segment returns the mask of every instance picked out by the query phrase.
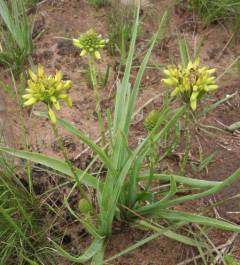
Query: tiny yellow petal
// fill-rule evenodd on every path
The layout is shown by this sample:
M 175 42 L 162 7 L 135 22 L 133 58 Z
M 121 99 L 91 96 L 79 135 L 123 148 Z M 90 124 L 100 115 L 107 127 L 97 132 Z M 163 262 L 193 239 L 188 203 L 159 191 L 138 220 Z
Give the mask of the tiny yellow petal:
M 37 81 L 37 76 L 30 68 L 29 71 L 28 71 L 30 76 L 33 81 Z
M 63 73 L 61 71 L 57 71 L 55 75 L 55 78 L 54 78 L 56 82 L 60 82 L 61 81 L 63 77 Z
M 29 99 L 25 102 L 24 101 L 24 106 L 30 106 L 36 103 L 38 101 L 34 98 L 32 97 Z
M 56 110 L 60 110 L 60 106 L 59 101 L 55 101 L 53 104 L 53 106 L 54 106 Z
M 67 82 L 66 80 L 63 86 L 64 89 L 66 90 L 71 88 L 72 86 L 72 81 L 71 80 L 67 80 Z
M 85 56 L 87 52 L 85 49 L 83 49 L 80 54 L 81 57 Z
M 38 72 L 39 77 L 43 77 L 44 75 L 44 67 L 42 65 L 38 65 L 38 69 L 37 74 Z
M 171 73 L 168 69 L 164 69 L 163 72 L 165 75 L 170 76 L 171 74 Z
M 29 99 L 33 96 L 30 94 L 26 94 L 21 97 L 24 99 Z
M 94 56 L 95 54 L 96 59 L 99 60 L 101 59 L 101 56 L 99 51 L 95 51 Z
M 56 97 L 52 96 L 51 95 L 50 99 L 54 104 L 57 100 Z
M 162 79 L 162 81 L 165 85 L 169 86 L 173 86 L 177 84 L 178 83 L 177 79 L 173 78 L 175 79 L 171 78 L 166 78 L 168 79 Z
M 192 110 L 196 110 L 197 105 L 197 101 L 195 100 L 196 101 L 191 101 L 191 106 Z
M 174 89 L 171 94 L 171 97 L 175 97 L 180 91 L 180 88 L 178 87 Z
M 70 97 L 68 96 L 65 100 L 65 101 L 67 105 L 67 106 L 71 108 L 72 106 L 72 101 Z
M 49 117 L 52 123 L 55 124 L 56 124 L 57 118 L 56 120 L 56 116 L 54 112 L 50 107 L 48 110 Z

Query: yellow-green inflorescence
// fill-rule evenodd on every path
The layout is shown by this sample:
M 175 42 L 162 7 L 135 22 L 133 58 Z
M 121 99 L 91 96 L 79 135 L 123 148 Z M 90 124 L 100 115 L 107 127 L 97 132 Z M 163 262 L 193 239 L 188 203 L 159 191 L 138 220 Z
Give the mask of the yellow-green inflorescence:
M 189 61 L 187 67 L 179 66 L 171 66 L 167 67 L 164 71 L 166 78 L 162 80 L 164 84 L 174 89 L 171 94 L 172 97 L 179 95 L 184 99 L 184 101 L 190 104 L 192 110 L 196 110 L 197 106 L 197 102 L 204 94 L 208 92 L 215 91 L 218 87 L 216 84 L 216 78 L 214 75 L 215 71 L 216 70 L 207 66 L 200 66 L 200 60 L 196 58 L 195 62 Z
M 24 102 L 24 106 L 30 106 L 38 102 L 42 102 L 46 104 L 48 108 L 48 112 L 50 120 L 54 123 L 56 123 L 56 116 L 53 109 L 60 110 L 60 101 L 63 99 L 70 108 L 72 104 L 71 98 L 68 96 L 67 92 L 72 86 L 72 82 L 69 80 L 63 80 L 63 73 L 57 70 L 54 76 L 46 74 L 43 66 L 39 65 L 35 74 L 32 70 L 29 70 L 30 79 L 28 81 L 28 87 L 26 90 L 27 94 L 23 95 Z
M 97 59 L 101 59 L 100 51 L 99 50 L 105 47 L 105 45 L 110 41 L 107 39 L 103 39 L 101 35 L 96 32 L 92 29 L 91 29 L 86 32 L 80 35 L 81 36 L 77 39 L 73 39 L 73 43 L 77 48 L 81 49 L 81 51 L 80 56 L 91 55 L 95 57 Z

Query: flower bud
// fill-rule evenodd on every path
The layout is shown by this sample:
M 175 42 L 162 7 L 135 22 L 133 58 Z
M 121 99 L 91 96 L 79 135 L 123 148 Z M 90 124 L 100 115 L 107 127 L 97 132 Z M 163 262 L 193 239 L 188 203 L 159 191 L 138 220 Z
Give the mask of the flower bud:
M 154 129 L 157 124 L 159 118 L 159 114 L 160 115 L 158 111 L 154 110 L 152 110 L 152 111 L 148 113 L 144 120 L 144 127 L 150 132 Z
M 82 200 L 81 198 L 78 204 L 79 209 L 81 213 L 86 215 L 91 213 L 92 209 L 92 207 L 90 203 L 87 199 L 83 198 Z

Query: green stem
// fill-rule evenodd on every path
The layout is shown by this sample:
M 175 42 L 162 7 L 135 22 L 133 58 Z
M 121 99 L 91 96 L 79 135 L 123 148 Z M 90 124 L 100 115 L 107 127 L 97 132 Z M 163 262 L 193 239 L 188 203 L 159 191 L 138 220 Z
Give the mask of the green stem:
M 88 57 L 89 61 L 89 67 L 91 79 L 92 84 L 95 98 L 96 100 L 96 111 L 98 119 L 98 124 L 100 129 L 102 141 L 102 145 L 105 146 L 106 141 L 105 140 L 105 131 L 104 127 L 102 114 L 101 107 L 101 102 L 100 95 L 98 89 L 97 79 L 96 72 L 95 63 L 93 55 L 89 55 Z
M 156 156 L 155 145 L 153 137 L 154 136 L 150 137 L 150 147 L 149 145 L 150 149 L 149 162 L 150 173 L 147 186 L 146 189 L 146 191 L 148 191 L 152 183 L 152 181 L 154 177 L 154 170 L 156 162 Z
M 189 125 L 190 119 L 189 114 L 189 110 L 188 108 L 185 114 L 184 123 L 184 154 L 182 159 L 180 163 L 180 175 L 185 175 L 186 168 L 189 157 L 190 147 L 190 132 Z
M 68 165 L 79 187 L 80 193 L 82 197 L 83 198 L 84 198 L 90 203 L 91 203 L 89 198 L 87 194 L 82 186 L 82 185 L 79 181 L 79 179 L 77 175 L 76 171 L 73 166 L 70 160 L 66 151 L 63 143 L 58 132 L 57 125 L 51 122 L 51 127 L 55 138 L 57 142 L 57 144 L 61 151 L 63 155 L 65 161 Z

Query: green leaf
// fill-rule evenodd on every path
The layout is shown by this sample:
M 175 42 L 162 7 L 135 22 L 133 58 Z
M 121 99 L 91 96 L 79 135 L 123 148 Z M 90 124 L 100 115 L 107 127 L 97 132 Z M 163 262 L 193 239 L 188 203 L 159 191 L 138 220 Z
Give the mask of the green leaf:
M 108 263 L 119 257 L 124 255 L 136 249 L 153 240 L 163 235 L 168 231 L 171 229 L 180 227 L 185 224 L 187 223 L 180 222 L 172 226 L 165 228 L 161 229 L 160 227 L 159 231 L 143 239 L 132 245 L 128 247 L 122 251 L 119 252 L 115 255 L 111 257 L 106 260 L 105 259 L 105 263 Z
M 110 159 L 104 151 L 88 137 L 83 133 L 77 129 L 68 122 L 62 119 L 57 119 L 58 124 L 62 125 L 65 129 L 74 135 L 84 143 L 94 152 L 95 152 L 104 163 L 106 167 L 110 169 L 113 173 L 114 175 L 115 171 L 112 164 L 112 163 Z
M 186 68 L 190 59 L 188 44 L 185 38 L 182 38 L 179 42 L 179 48 L 180 52 L 181 60 L 182 65 Z
M 145 214 L 149 213 L 154 210 L 157 210 L 166 208 L 172 206 L 189 201 L 200 199 L 204 197 L 209 196 L 220 191 L 229 186 L 240 177 L 240 169 L 237 169 L 232 175 L 228 177 L 222 182 L 212 187 L 205 191 L 191 195 L 188 195 L 173 199 L 169 201 L 163 202 L 156 202 L 142 207 L 136 210 L 137 212 L 141 214 Z
M 239 265 L 240 263 L 240 261 L 238 261 L 231 256 L 229 255 L 228 255 L 224 257 L 224 261 L 225 261 L 227 265 Z
M 171 176 L 170 181 L 170 187 L 169 191 L 163 199 L 161 199 L 161 202 L 169 200 L 170 198 L 174 196 L 177 191 L 177 187 L 175 178 L 173 177 L 175 176 Z
M 175 175 L 169 175 L 159 174 L 155 174 L 153 177 L 154 180 L 157 180 L 169 182 L 170 181 L 172 176 L 173 176 L 176 182 L 179 183 L 187 185 L 191 187 L 202 189 L 205 189 L 214 187 L 217 185 L 223 183 L 219 181 L 211 181 L 195 179 L 188 177 L 181 176 Z M 139 178 L 138 176 L 138 181 L 147 181 L 149 177 L 150 176 L 140 176 Z
M 97 253 L 102 249 L 104 242 L 104 240 L 99 240 L 95 239 L 89 247 L 81 256 L 77 257 L 73 256 L 66 251 L 59 245 L 53 241 L 51 240 L 55 248 L 56 249 L 53 249 L 57 254 L 65 258 L 70 261 L 77 263 L 84 263 L 88 261 Z
M 156 216 L 169 220 L 176 221 L 185 221 L 187 222 L 200 224 L 228 231 L 236 232 L 240 233 L 240 226 L 238 225 L 234 225 L 230 223 L 212 218 L 207 217 L 193 214 L 175 211 L 167 210 L 161 210 L 156 213 L 155 212 Z
M 185 244 L 191 246 L 198 247 L 196 246 L 206 247 L 207 245 L 200 242 L 194 239 L 190 238 L 186 236 L 181 235 L 172 231 L 173 230 L 168 229 L 167 231 L 163 233 L 163 235 L 169 238 Z M 142 220 L 136 222 L 148 229 L 152 230 L 156 232 L 160 232 L 164 229 L 165 229 L 164 227 L 158 224 L 158 226 L 152 224 L 146 221 Z M 180 222 L 179 224 L 183 225 L 187 223 L 185 222 Z
M 61 160 L 53 158 L 49 156 L 32 152 L 18 150 L 11 148 L 4 147 L 0 147 L 0 151 L 2 151 L 17 157 L 31 161 L 35 163 L 39 163 L 40 164 L 48 167 L 61 173 L 71 177 L 72 178 L 74 178 L 73 174 L 67 163 Z M 96 188 L 97 188 L 99 180 L 98 180 L 94 177 L 88 174 L 83 174 L 83 173 L 80 169 L 76 169 L 76 173 L 78 177 L 82 176 L 82 182 L 86 185 Z

